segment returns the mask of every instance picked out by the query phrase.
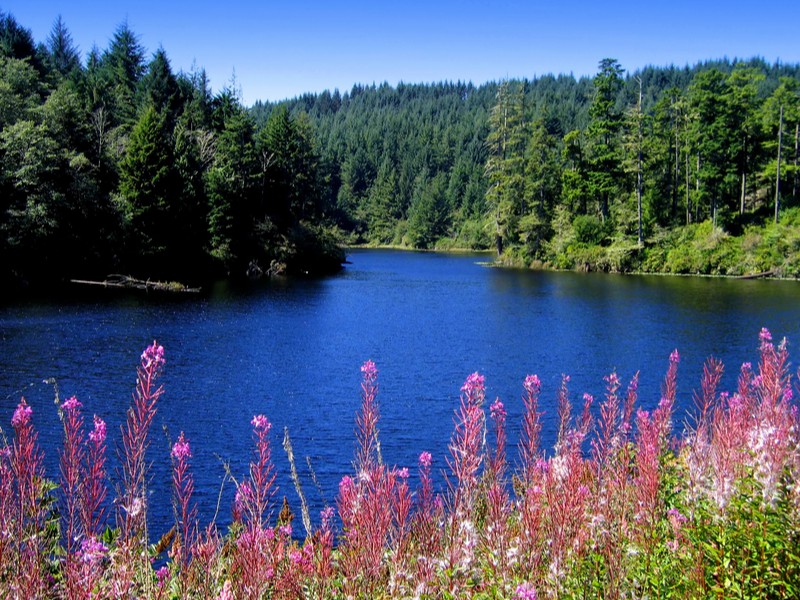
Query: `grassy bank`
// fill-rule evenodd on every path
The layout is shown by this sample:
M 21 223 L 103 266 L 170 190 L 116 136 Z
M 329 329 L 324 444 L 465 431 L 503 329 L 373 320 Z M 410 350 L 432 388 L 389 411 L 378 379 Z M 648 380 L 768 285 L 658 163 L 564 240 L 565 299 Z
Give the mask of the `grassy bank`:
M 587 235 L 584 227 L 574 225 L 565 229 L 550 242 L 538 259 L 532 259 L 521 247 L 513 248 L 499 258 L 501 264 L 587 271 L 734 276 L 738 277 L 762 274 L 780 278 L 800 278 L 800 208 L 784 211 L 779 223 L 753 224 L 735 228 L 715 226 L 709 221 L 671 229 L 657 230 L 639 247 L 635 237 L 610 238 L 598 233 Z

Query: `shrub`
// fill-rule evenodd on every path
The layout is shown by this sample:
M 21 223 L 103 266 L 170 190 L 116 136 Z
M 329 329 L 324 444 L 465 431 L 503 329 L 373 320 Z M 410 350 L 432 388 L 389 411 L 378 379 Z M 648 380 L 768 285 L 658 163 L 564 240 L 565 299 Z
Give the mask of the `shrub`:
M 597 217 L 592 215 L 578 215 L 573 220 L 572 225 L 576 241 L 583 244 L 590 245 L 600 245 L 605 239 L 608 233 L 606 225 Z

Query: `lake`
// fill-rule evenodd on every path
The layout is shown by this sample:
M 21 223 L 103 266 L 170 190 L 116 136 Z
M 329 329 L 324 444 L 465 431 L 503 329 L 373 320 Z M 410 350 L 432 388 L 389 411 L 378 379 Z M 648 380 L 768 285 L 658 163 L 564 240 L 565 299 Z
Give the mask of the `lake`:
M 352 250 L 342 274 L 320 280 L 279 280 L 238 289 L 222 283 L 198 298 L 99 294 L 0 306 L 0 424 L 8 437 L 13 410 L 23 394 L 32 406 L 50 477 L 57 478 L 61 431 L 54 404 L 54 387 L 44 379 L 56 378 L 62 400 L 74 393 L 83 404 L 87 418 L 96 413 L 108 421 L 111 456 L 120 444 L 119 430 L 135 384 L 135 369 L 142 349 L 155 339 L 165 347 L 167 363 L 162 381 L 165 387 L 151 437 L 151 537 L 161 535 L 171 524 L 169 443 L 183 430 L 193 450 L 192 463 L 202 524 L 211 519 L 219 502 L 218 524 L 228 524 L 234 487 L 225 477 L 225 463 L 236 478 L 245 475 L 252 452 L 251 417 L 264 412 L 273 423 L 273 456 L 278 472 L 276 504 L 286 495 L 292 507 L 299 507 L 281 444 L 284 428 L 290 432 L 300 474 L 315 520 L 326 503 L 334 503 L 339 478 L 352 471 L 354 416 L 360 401 L 360 364 L 371 358 L 379 369 L 380 434 L 384 461 L 414 469 L 420 451 L 431 451 L 435 468 L 444 469 L 461 383 L 474 370 L 486 375 L 487 399 L 502 398 L 509 413 L 510 442 L 514 445 L 520 425 L 522 382 L 527 374 L 538 374 L 542 380 L 543 444 L 549 451 L 555 437 L 555 397 L 562 373 L 571 375 L 571 396 L 577 404 L 585 391 L 600 399 L 604 391 L 603 377 L 615 369 L 624 383 L 641 370 L 639 407 L 654 408 L 671 350 L 680 350 L 679 409 L 689 409 L 706 358 L 712 354 L 726 363 L 725 389 L 734 389 L 738 367 L 745 361 L 757 362 L 758 331 L 764 325 L 778 338 L 787 336 L 792 350 L 800 340 L 800 286 L 799 282 L 540 272 L 486 268 L 487 255 L 418 253 L 384 250 Z M 675 426 L 681 428 L 686 413 L 678 413 Z

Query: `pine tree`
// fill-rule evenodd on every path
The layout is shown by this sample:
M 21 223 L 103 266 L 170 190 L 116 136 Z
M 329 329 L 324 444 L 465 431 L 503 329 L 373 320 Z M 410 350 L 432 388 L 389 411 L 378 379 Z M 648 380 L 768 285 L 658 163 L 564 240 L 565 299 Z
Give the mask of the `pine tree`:
M 593 78 L 594 94 L 589 110 L 590 122 L 586 132 L 588 143 L 588 193 L 599 202 L 599 215 L 604 219 L 608 217 L 610 204 L 622 192 L 622 159 L 621 134 L 623 122 L 622 113 L 617 107 L 617 97 L 622 85 L 622 68 L 616 60 L 607 58 L 600 61 L 598 74 Z
M 486 195 L 487 203 L 494 226 L 495 246 L 498 256 L 502 254 L 505 246 L 516 239 L 517 221 L 523 212 L 525 172 L 526 122 L 525 124 L 524 90 L 521 86 L 512 84 L 506 81 L 499 86 L 494 106 L 489 117 L 490 131 L 487 140 L 489 155 L 486 165 L 486 169 L 489 185 Z
M 125 156 L 120 164 L 120 182 L 119 189 L 129 229 L 130 254 L 144 258 L 141 267 L 152 271 L 164 260 L 173 245 L 173 235 L 178 211 L 175 202 L 179 187 L 174 166 L 173 145 L 164 114 L 149 106 L 134 127 L 131 133 Z
M 46 47 L 48 52 L 48 62 L 51 68 L 65 77 L 81 69 L 79 52 L 74 44 L 71 36 L 60 14 L 53 26 L 46 43 Z

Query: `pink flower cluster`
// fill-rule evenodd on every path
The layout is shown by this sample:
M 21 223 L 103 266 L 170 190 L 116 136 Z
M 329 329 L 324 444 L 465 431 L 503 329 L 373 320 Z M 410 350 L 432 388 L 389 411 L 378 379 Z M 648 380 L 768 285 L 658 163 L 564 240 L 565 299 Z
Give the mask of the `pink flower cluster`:
M 14 428 L 19 428 L 29 423 L 32 415 L 32 408 L 28 406 L 24 399 L 23 399 L 17 407 L 12 417 L 11 423 Z
M 271 424 L 265 415 L 261 414 L 253 417 L 251 421 L 251 424 L 257 432 L 269 432 L 271 428 Z
M 94 426 L 93 430 L 88 434 L 90 440 L 97 444 L 101 444 L 105 441 L 107 433 L 106 423 L 103 419 L 95 415 L 93 420 Z
M 164 351 L 164 347 L 160 345 L 159 346 L 155 340 L 152 345 L 146 347 L 141 356 L 142 366 L 146 369 L 154 368 L 158 369 L 165 364 Z
M 86 538 L 81 542 L 80 555 L 82 561 L 86 563 L 93 564 L 99 562 L 108 553 L 108 548 L 101 542 L 93 537 Z
M 184 460 L 192 456 L 189 443 L 185 438 L 182 431 L 177 441 L 173 446 L 171 454 L 175 459 L 180 460 Z
M 536 590 L 533 585 L 527 583 L 523 583 L 518 585 L 515 592 L 514 600 L 537 600 L 537 594 Z
M 485 391 L 485 377 L 477 372 L 475 372 L 469 375 L 462 386 L 461 391 L 469 396 L 482 393 Z
M 75 396 L 71 397 L 62 403 L 62 409 L 67 412 L 79 409 L 82 405 Z
M 372 360 L 368 360 L 363 363 L 360 369 L 366 378 L 373 379 L 376 377 L 378 372 L 375 364 Z
M 419 456 L 419 465 L 424 468 L 430 468 L 432 461 L 432 454 L 424 450 Z

